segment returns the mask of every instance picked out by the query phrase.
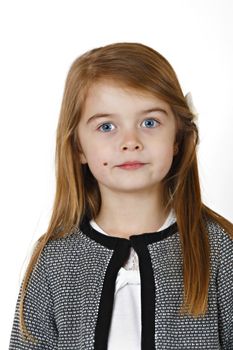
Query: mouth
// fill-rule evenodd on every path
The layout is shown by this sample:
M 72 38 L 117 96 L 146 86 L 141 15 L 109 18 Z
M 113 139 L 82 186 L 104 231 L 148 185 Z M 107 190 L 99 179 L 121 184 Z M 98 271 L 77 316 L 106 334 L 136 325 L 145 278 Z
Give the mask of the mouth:
M 128 161 L 124 163 L 118 165 L 118 166 L 129 165 L 142 164 L 146 164 L 140 161 L 134 160 L 136 161 Z
M 137 169 L 143 167 L 145 164 L 146 166 L 146 163 L 136 162 L 126 162 L 128 163 L 124 163 L 120 165 L 118 165 L 119 168 L 131 170 L 132 169 Z

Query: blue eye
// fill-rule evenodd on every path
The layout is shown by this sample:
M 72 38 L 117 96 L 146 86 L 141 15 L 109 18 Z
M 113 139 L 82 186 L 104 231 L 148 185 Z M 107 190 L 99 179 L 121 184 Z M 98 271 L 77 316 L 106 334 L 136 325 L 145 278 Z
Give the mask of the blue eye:
M 156 120 L 152 118 L 153 119 L 145 119 L 146 121 L 150 121 L 150 123 L 146 125 L 151 125 L 151 121 L 153 121 L 159 124 L 160 123 Z
M 97 131 L 98 130 L 99 130 L 104 126 L 112 124 L 113 123 L 107 122 L 102 124 L 98 127 Z M 102 129 L 105 131 L 103 132 L 110 130 L 111 132 L 111 129 L 106 128 Z
M 105 128 L 107 127 L 105 126 L 114 125 L 110 122 L 107 122 L 102 124 L 96 129 L 102 131 L 106 132 L 107 130 L 107 132 L 113 130 L 108 128 L 110 127 Z M 145 119 L 145 121 L 150 121 L 150 122 L 146 124 L 150 126 L 149 127 L 150 129 L 152 124 L 152 129 L 153 127 L 153 123 L 151 124 L 151 121 L 153 121 L 158 124 L 160 124 L 160 122 L 159 122 L 153 118 L 151 119 Z M 101 129 L 103 126 L 104 128 L 101 130 Z M 156 126 L 154 123 L 154 127 Z

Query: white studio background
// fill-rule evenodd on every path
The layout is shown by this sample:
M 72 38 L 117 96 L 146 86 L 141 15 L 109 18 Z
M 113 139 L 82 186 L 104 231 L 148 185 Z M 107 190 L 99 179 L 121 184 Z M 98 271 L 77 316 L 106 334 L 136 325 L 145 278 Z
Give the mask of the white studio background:
M 1 275 L 3 279 L 1 291 L 1 326 L 0 348 L 7 349 L 20 285 L 32 247 L 38 237 L 46 231 L 55 191 L 55 169 L 54 165 L 55 143 L 55 134 L 66 75 L 71 64 L 77 56 L 92 48 L 120 41 L 141 42 L 152 47 L 166 57 L 176 71 L 184 93 L 191 91 L 194 103 L 199 114 L 200 144 L 198 154 L 203 199 L 207 205 L 233 222 L 232 202 L 233 194 L 232 180 L 233 176 L 232 156 L 233 136 L 232 84 L 233 78 L 233 2 L 225 0 L 209 0 L 111 1 L 52 1 L 48 0 L 32 1 L 26 0 L 16 1 L 8 0 L 0 2 L 0 17 L 1 53 L 0 57 L 1 133 L 0 143 L 1 161 L 1 234 L 2 238 L 1 253 Z

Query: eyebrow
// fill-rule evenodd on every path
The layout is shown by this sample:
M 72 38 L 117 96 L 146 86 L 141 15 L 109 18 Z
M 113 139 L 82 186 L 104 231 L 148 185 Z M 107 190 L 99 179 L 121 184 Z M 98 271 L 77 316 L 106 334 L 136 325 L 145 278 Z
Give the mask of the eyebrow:
M 110 117 L 117 116 L 117 114 L 109 113 L 96 113 L 88 119 L 86 124 L 88 124 L 95 120 L 99 118 Z M 167 115 L 168 117 L 168 115 L 167 111 L 161 108 L 155 107 L 153 108 L 152 108 L 140 111 L 138 114 L 144 115 L 149 113 L 158 111 L 163 113 Z

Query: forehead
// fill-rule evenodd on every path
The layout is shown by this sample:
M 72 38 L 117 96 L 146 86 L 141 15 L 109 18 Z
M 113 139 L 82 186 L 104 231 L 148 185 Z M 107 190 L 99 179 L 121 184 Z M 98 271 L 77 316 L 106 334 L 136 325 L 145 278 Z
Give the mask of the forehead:
M 87 92 L 85 101 L 84 105 L 84 109 L 97 109 L 102 107 L 107 108 L 113 108 L 120 109 L 121 106 L 128 107 L 126 106 L 131 106 L 132 108 L 143 107 L 143 106 L 148 107 L 151 105 L 156 105 L 165 107 L 171 112 L 170 107 L 168 103 L 151 92 L 129 86 L 121 82 L 111 80 L 110 78 L 106 80 L 101 80 L 93 83 L 89 88 Z

